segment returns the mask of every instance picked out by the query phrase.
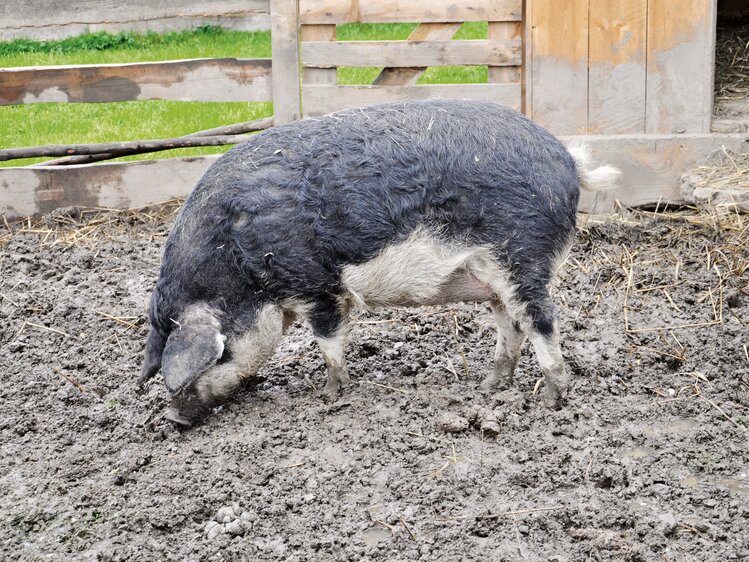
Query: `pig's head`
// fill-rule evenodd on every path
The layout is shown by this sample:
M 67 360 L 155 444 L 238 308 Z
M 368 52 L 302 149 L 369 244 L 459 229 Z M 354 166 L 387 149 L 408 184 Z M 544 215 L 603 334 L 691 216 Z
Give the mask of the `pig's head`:
M 145 382 L 161 368 L 166 387 L 171 397 L 171 407 L 166 416 L 178 424 L 189 426 L 210 411 L 212 407 L 222 403 L 234 395 L 248 378 L 254 375 L 262 365 L 272 354 L 282 335 L 283 316 L 279 307 L 274 304 L 261 305 L 239 312 L 227 311 L 203 301 L 192 302 L 178 309 L 176 316 L 162 314 L 158 296 L 155 291 L 151 308 L 151 326 L 146 345 L 144 362 L 141 370 L 140 381 Z

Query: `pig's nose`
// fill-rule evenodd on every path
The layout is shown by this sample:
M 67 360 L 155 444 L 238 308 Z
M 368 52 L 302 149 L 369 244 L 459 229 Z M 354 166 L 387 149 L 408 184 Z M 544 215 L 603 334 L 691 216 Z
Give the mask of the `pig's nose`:
M 192 421 L 187 417 L 182 414 L 177 408 L 173 407 L 169 407 L 164 414 L 164 418 L 174 423 L 183 427 L 188 428 L 192 427 Z

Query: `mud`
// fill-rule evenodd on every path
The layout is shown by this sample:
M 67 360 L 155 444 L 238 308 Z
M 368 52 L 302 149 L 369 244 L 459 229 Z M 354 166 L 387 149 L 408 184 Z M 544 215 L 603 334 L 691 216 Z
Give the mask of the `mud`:
M 749 560 L 749 353 L 746 348 L 749 305 L 746 218 L 691 214 L 631 214 L 584 225 L 556 290 L 561 312 L 565 358 L 575 380 L 565 409 L 550 412 L 540 401 L 540 371 L 526 344 L 513 390 L 484 397 L 476 387 L 491 366 L 495 334 L 488 308 L 477 305 L 383 311 L 358 317 L 346 352 L 353 383 L 336 402 L 325 402 L 321 390 L 325 376 L 322 358 L 305 326 L 295 325 L 270 363 L 240 396 L 193 430 L 180 430 L 162 418 L 167 396 L 158 376 L 142 391 L 135 385 L 145 336 L 145 309 L 173 209 L 152 214 L 87 212 L 74 219 L 63 214 L 39 224 L 15 224 L 0 233 L 0 558 L 6 560 L 557 560 Z M 492 431 L 483 431 L 479 413 L 490 413 Z

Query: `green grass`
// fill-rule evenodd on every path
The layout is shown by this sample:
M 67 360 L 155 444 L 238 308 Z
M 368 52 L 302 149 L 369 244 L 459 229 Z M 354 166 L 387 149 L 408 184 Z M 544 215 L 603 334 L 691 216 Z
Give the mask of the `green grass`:
M 272 115 L 272 105 L 268 103 L 218 103 L 162 101 L 138 101 L 134 102 L 97 104 L 49 103 L 0 107 L 0 148 L 60 144 L 105 142 L 176 137 L 195 131 Z M 271 56 L 270 32 L 241 32 L 205 27 L 189 31 L 161 34 L 149 33 L 145 34 L 125 33 L 114 35 L 103 33 L 88 34 L 60 41 L 43 41 L 17 40 L 0 43 L 0 67 L 119 63 L 197 58 L 217 58 L 221 57 L 260 58 Z M 337 36 L 340 41 L 361 40 L 405 40 L 417 24 L 349 24 L 338 26 Z M 487 81 L 487 68 L 479 67 L 428 68 L 418 83 L 481 83 Z M 370 84 L 382 69 L 344 67 L 338 69 L 339 84 Z M 130 157 L 122 159 L 149 159 L 224 152 L 231 147 L 207 147 L 167 151 Z M 464 23 L 456 35 L 456 39 L 486 39 L 487 23 Z M 46 160 L 42 158 L 0 162 L 0 166 L 19 166 Z

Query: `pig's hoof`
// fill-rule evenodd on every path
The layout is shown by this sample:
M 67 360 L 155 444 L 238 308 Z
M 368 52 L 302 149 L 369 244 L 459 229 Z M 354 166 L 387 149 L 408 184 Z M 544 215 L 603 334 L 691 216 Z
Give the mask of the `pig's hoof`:
M 187 428 L 192 428 L 192 422 L 187 418 L 182 415 L 174 408 L 168 408 L 164 415 L 164 418 L 182 427 Z
M 547 385 L 544 396 L 544 402 L 547 407 L 552 410 L 557 410 L 561 409 L 565 402 L 566 392 L 554 386 Z
M 479 387 L 482 392 L 486 393 L 509 389 L 512 385 L 512 377 L 502 376 L 496 373 L 491 373 L 483 379 Z
M 322 390 L 322 394 L 324 398 L 328 401 L 333 401 L 337 399 L 341 389 L 341 385 L 339 381 L 334 381 L 328 380 Z

